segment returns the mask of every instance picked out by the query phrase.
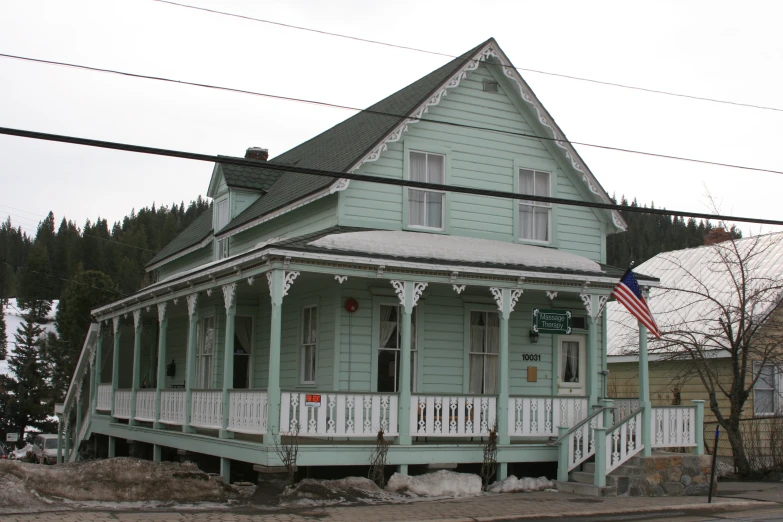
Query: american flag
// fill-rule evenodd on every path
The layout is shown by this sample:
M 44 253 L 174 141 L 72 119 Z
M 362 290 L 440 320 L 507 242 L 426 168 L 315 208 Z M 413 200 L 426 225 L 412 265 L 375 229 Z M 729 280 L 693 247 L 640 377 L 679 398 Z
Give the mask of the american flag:
M 615 298 L 627 308 L 630 313 L 646 326 L 650 333 L 660 339 L 660 331 L 655 321 L 643 296 L 639 285 L 630 267 L 621 279 L 617 286 L 613 289 L 612 294 Z

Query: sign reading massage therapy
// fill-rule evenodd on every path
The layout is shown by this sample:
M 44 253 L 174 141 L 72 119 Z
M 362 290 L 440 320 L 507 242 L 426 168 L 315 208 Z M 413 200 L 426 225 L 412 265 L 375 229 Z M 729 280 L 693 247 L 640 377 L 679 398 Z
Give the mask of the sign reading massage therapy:
M 533 309 L 532 331 L 539 333 L 571 334 L 571 312 L 566 310 L 542 309 Z

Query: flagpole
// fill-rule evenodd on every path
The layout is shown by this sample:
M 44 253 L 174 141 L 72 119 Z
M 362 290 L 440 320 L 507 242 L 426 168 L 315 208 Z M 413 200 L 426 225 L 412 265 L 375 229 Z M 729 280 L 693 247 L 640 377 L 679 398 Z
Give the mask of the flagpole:
M 639 395 L 640 407 L 642 414 L 642 443 L 643 445 L 642 456 L 650 456 L 652 448 L 652 426 L 649 378 L 647 338 L 647 328 L 641 321 L 637 321 L 639 329 Z

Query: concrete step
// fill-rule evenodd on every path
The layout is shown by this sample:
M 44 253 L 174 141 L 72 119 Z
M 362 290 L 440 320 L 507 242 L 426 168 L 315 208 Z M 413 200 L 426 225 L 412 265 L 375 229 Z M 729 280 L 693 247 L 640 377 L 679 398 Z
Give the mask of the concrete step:
M 586 462 L 582 464 L 582 471 L 590 473 L 594 473 L 595 471 L 595 463 L 593 462 Z
M 586 484 L 594 484 L 594 474 L 583 471 L 573 471 L 569 473 L 569 482 L 576 482 Z
M 598 487 L 588 484 L 573 482 L 566 482 L 556 481 L 557 491 L 568 492 L 587 496 L 600 497 L 604 497 L 617 496 L 617 490 L 615 486 Z

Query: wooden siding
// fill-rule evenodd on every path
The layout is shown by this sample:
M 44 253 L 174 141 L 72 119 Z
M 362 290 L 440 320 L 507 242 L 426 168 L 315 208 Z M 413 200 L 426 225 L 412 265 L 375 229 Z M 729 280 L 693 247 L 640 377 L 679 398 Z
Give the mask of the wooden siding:
M 586 199 L 584 184 L 557 153 L 551 154 L 551 145 L 536 139 L 461 127 L 454 127 L 424 121 L 410 125 L 400 141 L 388 144 L 388 149 L 377 161 L 365 164 L 359 171 L 364 174 L 400 179 L 405 176 L 406 150 L 419 150 L 447 154 L 446 183 L 460 186 L 508 191 L 516 191 L 515 176 L 518 167 L 534 168 L 552 172 L 552 196 L 581 200 Z M 476 71 L 469 73 L 457 88 L 450 89 L 437 106 L 430 107 L 426 117 L 460 124 L 534 134 L 540 132 L 536 120 L 501 90 L 499 94 L 483 92 L 483 80 L 492 78 L 492 73 L 482 64 Z M 449 194 L 447 198 L 445 233 L 514 242 L 517 232 L 514 225 L 517 203 L 506 200 L 461 194 Z M 394 230 L 405 229 L 404 188 L 352 181 L 348 189 L 340 194 L 339 224 L 349 226 L 363 226 Z M 604 258 L 604 227 L 596 213 L 588 208 L 561 207 L 553 210 L 553 246 L 598 261 Z

